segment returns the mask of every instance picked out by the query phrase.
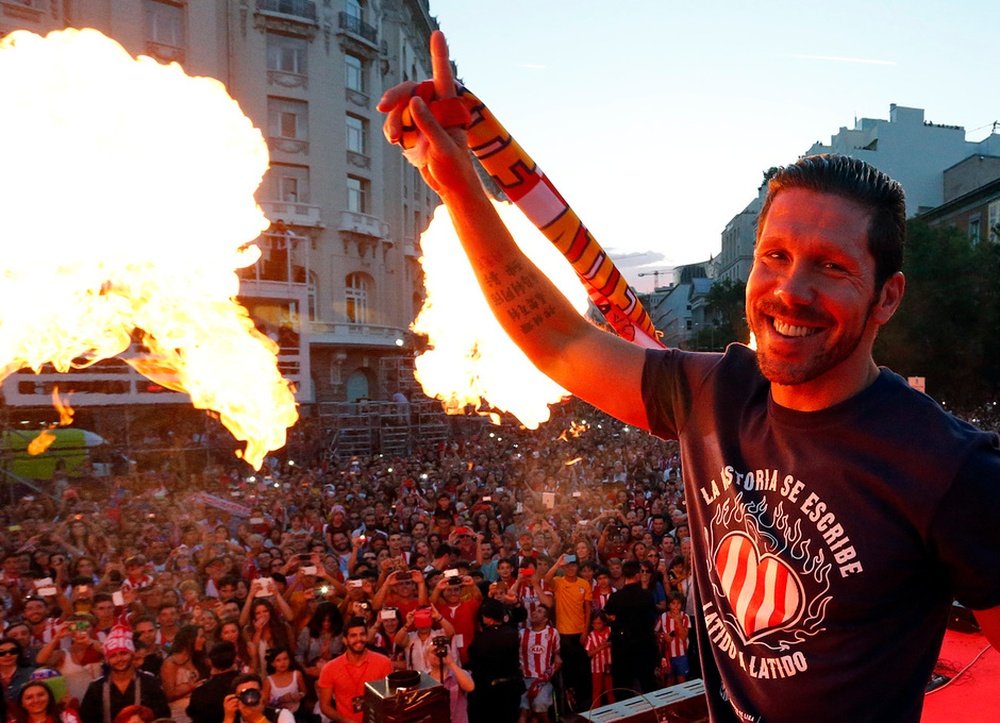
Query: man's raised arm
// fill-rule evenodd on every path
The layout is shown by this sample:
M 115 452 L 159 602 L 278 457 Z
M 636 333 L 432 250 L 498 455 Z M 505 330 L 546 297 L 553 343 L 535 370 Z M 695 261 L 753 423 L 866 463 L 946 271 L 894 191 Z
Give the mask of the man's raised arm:
M 575 395 L 634 426 L 649 429 L 641 397 L 641 379 L 644 349 L 603 331 L 586 321 L 517 247 L 480 184 L 467 149 L 465 131 L 459 127 L 443 128 L 421 97 L 411 96 L 415 83 L 404 83 L 386 92 L 377 108 L 388 115 L 383 129 L 391 143 L 401 138 L 403 108 L 408 105 L 418 130 L 428 142 L 424 165 L 420 170 L 425 181 L 443 200 L 493 312 L 509 335 L 541 371 Z M 430 39 L 436 98 L 445 99 L 456 96 L 444 35 L 438 31 Z M 524 325 L 514 321 L 510 312 L 531 299 L 539 304 L 544 321 L 537 325 Z

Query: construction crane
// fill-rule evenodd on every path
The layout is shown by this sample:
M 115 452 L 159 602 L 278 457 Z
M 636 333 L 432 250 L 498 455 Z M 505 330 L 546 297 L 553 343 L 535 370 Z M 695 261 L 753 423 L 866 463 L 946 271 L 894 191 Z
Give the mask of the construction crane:
M 671 269 L 659 269 L 647 272 L 643 272 L 637 273 L 639 277 L 654 276 L 654 288 L 658 288 L 660 286 L 659 282 L 659 278 L 661 274 L 666 275 L 672 271 Z

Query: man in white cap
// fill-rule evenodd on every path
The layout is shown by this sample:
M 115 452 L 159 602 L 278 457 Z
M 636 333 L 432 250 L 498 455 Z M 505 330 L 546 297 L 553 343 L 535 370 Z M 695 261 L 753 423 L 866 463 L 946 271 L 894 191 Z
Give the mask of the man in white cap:
M 114 626 L 104 643 L 104 652 L 110 672 L 89 685 L 80 706 L 80 718 L 87 723 L 110 723 L 124 707 L 131 705 L 142 705 L 152 709 L 158 718 L 170 718 L 170 710 L 159 679 L 151 674 L 137 669 L 135 665 L 135 650 L 130 629 L 124 626 Z

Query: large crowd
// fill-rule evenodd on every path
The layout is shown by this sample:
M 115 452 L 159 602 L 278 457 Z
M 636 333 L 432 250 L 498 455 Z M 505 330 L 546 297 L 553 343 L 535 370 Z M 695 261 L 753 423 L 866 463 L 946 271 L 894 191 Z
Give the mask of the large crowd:
M 402 670 L 418 671 L 442 683 L 449 694 L 452 720 L 548 720 L 553 711 L 583 710 L 688 678 L 697 662 L 690 653 L 689 545 L 676 446 L 629 428 L 582 405 L 568 404 L 538 431 L 489 424 L 463 439 L 433 445 L 401 458 L 318 455 L 305 459 L 271 457 L 257 474 L 230 464 L 140 469 L 98 481 L 62 480 L 56 496 L 21 494 L 5 510 L 2 544 L 0 678 L 9 720 L 173 721 L 295 720 L 360 720 L 365 682 Z

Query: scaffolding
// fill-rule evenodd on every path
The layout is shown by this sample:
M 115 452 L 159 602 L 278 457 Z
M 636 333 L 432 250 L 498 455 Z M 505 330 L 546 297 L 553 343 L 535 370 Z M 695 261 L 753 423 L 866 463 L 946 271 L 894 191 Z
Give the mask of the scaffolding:
M 327 454 L 333 458 L 382 454 L 394 456 L 411 455 L 418 447 L 439 444 L 449 439 L 449 421 L 438 402 L 424 398 L 406 403 L 361 401 L 349 403 L 322 403 L 317 406 L 318 417 L 327 437 Z

